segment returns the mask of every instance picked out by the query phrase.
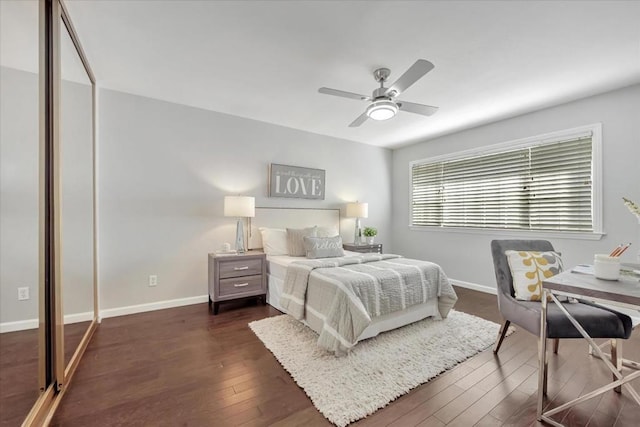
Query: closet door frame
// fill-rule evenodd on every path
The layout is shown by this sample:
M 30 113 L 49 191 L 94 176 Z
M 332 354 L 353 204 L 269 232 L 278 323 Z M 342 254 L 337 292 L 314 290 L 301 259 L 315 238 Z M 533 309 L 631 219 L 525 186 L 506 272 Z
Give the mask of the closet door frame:
M 97 253 L 96 142 L 97 91 L 94 76 L 78 38 L 77 34 L 62 0 L 39 0 L 39 280 L 38 383 L 41 394 L 22 424 L 22 427 L 48 425 L 63 396 L 97 326 L 98 320 L 97 268 Z M 61 245 L 63 236 L 61 228 L 60 112 L 61 70 L 61 33 L 64 29 L 68 32 L 92 84 L 92 173 L 93 267 L 92 283 L 93 291 L 93 316 L 90 324 L 66 367 L 64 359 L 64 334 L 63 291 L 61 277 Z
M 57 395 L 54 367 L 54 354 L 55 342 L 54 327 L 54 303 L 53 268 L 54 264 L 53 243 L 54 228 L 53 215 L 53 168 L 54 136 L 57 110 L 53 108 L 56 103 L 55 98 L 59 93 L 56 89 L 56 78 L 60 78 L 60 73 L 54 71 L 59 65 L 59 55 L 56 55 L 56 49 L 59 45 L 59 5 L 57 0 L 39 0 L 38 14 L 39 26 L 39 155 L 38 163 L 39 167 L 39 242 L 38 285 L 39 293 L 38 370 L 38 383 L 41 394 L 23 422 L 22 427 L 46 425 L 50 419 Z
M 56 386 L 58 391 L 63 393 L 71 379 L 88 344 L 97 326 L 98 320 L 97 275 L 97 263 L 96 184 L 96 156 L 95 152 L 96 128 L 96 89 L 95 78 L 70 17 L 62 0 L 53 0 L 59 8 L 54 18 L 63 23 L 65 28 L 58 24 L 58 33 L 53 39 L 57 42 L 53 50 L 57 63 L 55 70 L 58 74 L 54 81 L 54 115 L 55 127 L 53 135 L 54 143 L 54 172 L 53 176 L 54 190 L 54 234 L 55 306 L 55 366 Z M 68 364 L 65 367 L 63 293 L 61 259 L 63 255 L 61 248 L 63 238 L 61 220 L 62 216 L 61 205 L 61 194 L 62 190 L 60 152 L 61 141 L 60 122 L 60 116 L 61 106 L 60 102 L 61 82 L 61 31 L 67 31 L 80 58 L 92 86 L 92 124 L 91 150 L 92 154 L 92 231 L 93 235 L 92 256 L 93 272 L 92 277 L 93 299 L 93 316 L 91 322 Z

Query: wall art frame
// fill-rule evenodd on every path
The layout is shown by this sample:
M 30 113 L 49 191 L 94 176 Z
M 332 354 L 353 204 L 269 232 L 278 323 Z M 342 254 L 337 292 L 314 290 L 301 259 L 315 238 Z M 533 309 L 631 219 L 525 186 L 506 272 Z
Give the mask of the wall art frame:
M 269 169 L 269 197 L 294 198 L 321 200 L 325 200 L 325 192 L 326 174 L 326 170 L 271 163 Z

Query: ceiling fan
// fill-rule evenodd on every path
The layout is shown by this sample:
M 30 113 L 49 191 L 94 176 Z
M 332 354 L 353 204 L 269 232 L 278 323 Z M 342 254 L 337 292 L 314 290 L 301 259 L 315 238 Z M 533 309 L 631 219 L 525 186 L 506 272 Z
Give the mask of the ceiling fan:
M 422 115 L 429 116 L 437 112 L 438 107 L 431 106 L 398 100 L 395 98 L 435 67 L 432 63 L 423 59 L 419 59 L 394 83 L 388 88 L 383 86 L 390 74 L 390 70 L 386 68 L 380 68 L 375 70 L 373 74 L 376 81 L 380 83 L 380 87 L 374 90 L 371 96 L 362 95 L 354 93 L 323 87 L 318 90 L 320 93 L 348 98 L 370 102 L 364 113 L 355 119 L 348 127 L 357 127 L 364 123 L 368 118 L 375 120 L 386 120 L 395 116 L 398 111 L 404 111 Z

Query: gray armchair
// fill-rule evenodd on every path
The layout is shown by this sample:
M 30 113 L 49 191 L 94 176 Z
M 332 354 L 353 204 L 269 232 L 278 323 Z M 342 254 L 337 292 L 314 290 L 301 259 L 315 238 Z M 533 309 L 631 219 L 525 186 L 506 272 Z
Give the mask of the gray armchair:
M 514 296 L 513 282 L 510 269 L 505 252 L 509 250 L 536 251 L 553 251 L 554 249 L 550 242 L 543 240 L 492 240 L 491 247 L 497 283 L 498 308 L 504 320 L 494 347 L 494 353 L 498 352 L 509 327 L 512 322 L 536 336 L 540 335 L 541 304 L 537 302 L 516 300 Z M 592 338 L 607 338 L 612 339 L 612 357 L 614 364 L 620 368 L 621 355 L 615 353 L 616 346 L 615 339 L 621 338 L 627 339 L 632 331 L 632 322 L 629 316 L 607 308 L 586 302 L 581 301 L 577 303 L 568 303 L 563 305 L 567 310 L 583 327 Z M 555 304 L 550 303 L 547 310 L 547 337 L 554 340 L 554 353 L 558 352 L 558 343 L 560 338 L 583 338 L 579 332 Z M 546 393 L 546 380 L 544 389 Z

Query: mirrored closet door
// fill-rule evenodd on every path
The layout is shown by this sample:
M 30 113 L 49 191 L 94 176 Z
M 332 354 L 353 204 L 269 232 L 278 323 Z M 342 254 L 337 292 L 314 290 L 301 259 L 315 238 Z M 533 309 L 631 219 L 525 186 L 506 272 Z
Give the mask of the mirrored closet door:
M 97 324 L 95 210 L 95 80 L 63 2 L 59 0 L 24 0 L 20 1 L 0 1 L 0 331 L 0 425 L 42 425 L 63 396 Z

